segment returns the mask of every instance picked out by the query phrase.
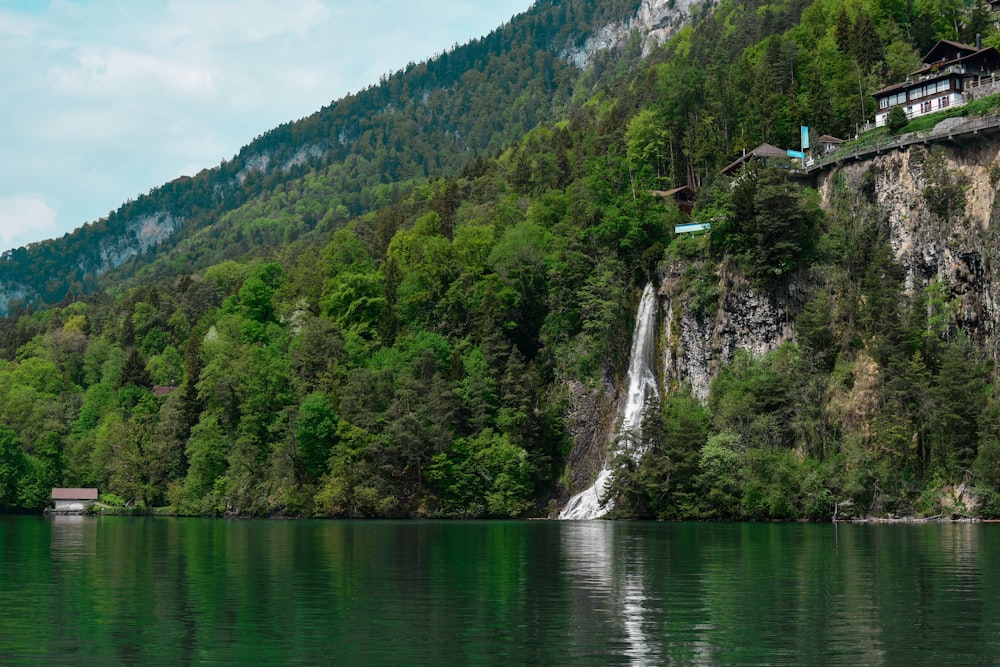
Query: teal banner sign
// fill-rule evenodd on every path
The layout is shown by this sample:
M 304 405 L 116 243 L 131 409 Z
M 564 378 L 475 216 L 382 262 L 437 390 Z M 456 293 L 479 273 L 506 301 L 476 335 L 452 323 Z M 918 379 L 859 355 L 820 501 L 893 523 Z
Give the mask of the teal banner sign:
M 691 224 L 678 225 L 674 227 L 675 234 L 679 234 L 686 233 L 704 231 L 711 229 L 711 223 L 689 223 Z

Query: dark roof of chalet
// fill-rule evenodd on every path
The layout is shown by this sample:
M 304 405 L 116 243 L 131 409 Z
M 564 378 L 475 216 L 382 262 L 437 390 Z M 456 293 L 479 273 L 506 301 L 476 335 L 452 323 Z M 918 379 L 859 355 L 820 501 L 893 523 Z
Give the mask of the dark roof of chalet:
M 922 58 L 922 63 L 929 64 L 942 61 L 950 61 L 963 58 L 968 56 L 960 56 L 958 58 L 934 57 L 941 50 L 948 47 L 962 51 L 968 51 L 972 53 L 966 55 L 973 55 L 986 49 L 977 48 L 976 46 L 962 43 L 950 40 L 942 39 L 937 42 Z
M 694 196 L 695 190 L 688 185 L 684 185 L 682 186 L 665 191 L 661 190 L 654 190 L 650 192 L 654 195 L 667 198 L 670 197 L 675 197 L 680 194 L 686 194 L 684 195 Z
M 172 393 L 177 387 L 171 386 L 154 386 L 152 389 L 154 396 L 158 397 L 168 395 Z
M 972 49 L 972 52 L 952 59 L 940 59 L 936 61 L 926 61 L 925 66 L 918 70 L 911 73 L 911 76 L 924 74 L 950 65 L 986 56 L 1000 57 L 1000 53 L 993 47 L 986 47 L 978 50 L 973 47 L 965 47 Z
M 873 93 L 873 97 L 877 97 L 891 93 L 899 89 L 905 89 L 916 84 L 912 81 L 905 81 L 899 83 L 893 84 L 877 91 Z
M 844 142 L 844 140 L 830 135 L 823 135 L 818 138 L 820 143 L 834 143 L 838 144 Z
M 98 489 L 94 488 L 53 488 L 51 492 L 51 498 L 54 500 L 98 500 Z
M 779 157 L 783 158 L 788 157 L 787 151 L 766 143 L 764 143 L 745 154 L 725 167 L 721 170 L 723 174 L 729 175 L 733 173 L 743 164 L 753 157 L 762 158 L 775 158 Z
M 944 69 L 940 70 L 935 76 L 927 77 L 926 75 L 934 72 L 934 69 L 940 67 L 943 63 L 934 63 L 914 72 L 910 74 L 907 80 L 902 82 L 890 85 L 873 93 L 873 97 L 879 97 L 900 90 L 917 87 L 935 79 L 953 76 L 958 77 L 959 75 Z M 964 58 L 954 60 L 945 62 L 943 65 L 948 65 L 966 59 Z

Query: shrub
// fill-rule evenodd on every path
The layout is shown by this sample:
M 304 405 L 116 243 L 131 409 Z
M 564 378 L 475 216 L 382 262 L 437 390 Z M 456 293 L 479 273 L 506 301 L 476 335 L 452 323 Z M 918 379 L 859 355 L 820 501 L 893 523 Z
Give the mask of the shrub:
M 890 132 L 895 134 L 908 124 L 908 119 L 904 111 L 901 106 L 894 106 L 889 112 L 887 117 L 886 124 Z

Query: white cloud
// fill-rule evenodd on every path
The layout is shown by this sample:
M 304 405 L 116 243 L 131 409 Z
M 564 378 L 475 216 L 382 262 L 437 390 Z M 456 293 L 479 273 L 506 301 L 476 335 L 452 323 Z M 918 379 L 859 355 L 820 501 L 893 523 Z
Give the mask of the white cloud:
M 0 10 L 0 37 L 22 39 L 30 38 L 36 33 L 41 24 L 39 20 L 33 17 L 1 9 Z
M 42 197 L 35 195 L 22 195 L 0 197 L 0 241 L 4 248 L 11 248 L 26 244 L 31 241 L 51 236 L 56 231 L 56 211 L 46 203 Z
M 161 44 L 177 45 L 189 42 L 220 44 L 244 42 L 259 42 L 283 35 L 304 36 L 326 20 L 331 14 L 324 3 L 317 0 L 302 1 L 294 3 L 279 3 L 268 0 L 218 0 L 214 2 L 205 2 L 201 0 L 175 0 L 169 3 L 164 22 L 150 29 L 150 36 Z
M 99 105 L 91 106 L 76 105 L 51 112 L 36 120 L 32 125 L 36 139 L 43 141 L 58 141 L 68 150 L 92 147 L 96 144 L 105 143 L 124 137 L 134 130 L 137 120 L 123 109 L 111 108 Z
M 202 68 L 129 49 L 103 48 L 86 45 L 78 48 L 73 65 L 52 67 L 50 76 L 57 92 L 61 94 L 103 97 L 137 92 L 155 87 L 160 93 L 187 94 L 204 94 L 212 92 L 214 88 L 212 74 Z

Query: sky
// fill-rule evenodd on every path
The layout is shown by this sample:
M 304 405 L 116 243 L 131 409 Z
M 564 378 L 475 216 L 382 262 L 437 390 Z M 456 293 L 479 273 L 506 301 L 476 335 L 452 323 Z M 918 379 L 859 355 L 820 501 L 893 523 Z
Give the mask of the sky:
M 301 118 L 346 95 L 377 83 L 380 77 L 485 34 L 532 6 L 529 0 L 0 0 L 0 251 L 59 236 L 107 215 L 126 201 L 182 175 L 193 175 L 233 157 L 243 145 L 281 123 Z

